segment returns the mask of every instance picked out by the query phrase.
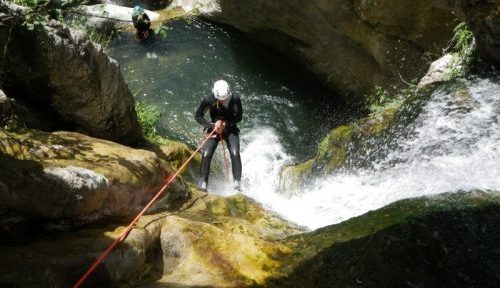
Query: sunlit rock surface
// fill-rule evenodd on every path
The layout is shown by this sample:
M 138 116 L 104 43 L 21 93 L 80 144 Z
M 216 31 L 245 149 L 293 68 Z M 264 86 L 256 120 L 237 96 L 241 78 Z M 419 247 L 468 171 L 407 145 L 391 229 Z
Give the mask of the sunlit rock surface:
M 268 277 L 283 275 L 278 270 L 281 265 L 280 259 L 291 251 L 286 245 L 280 244 L 278 240 L 304 231 L 282 220 L 273 213 L 266 211 L 257 203 L 241 195 L 225 198 L 193 190 L 189 199 L 176 211 L 145 215 L 129 234 L 125 241 L 119 245 L 89 278 L 85 284 L 91 287 L 138 285 L 142 287 L 188 286 L 239 287 L 263 284 Z M 40 237 L 36 235 L 23 245 L 0 246 L 0 254 L 4 260 L 0 265 L 0 284 L 8 286 L 14 285 L 27 286 L 50 282 L 50 287 L 67 287 L 73 285 L 92 263 L 123 230 L 126 218 L 122 222 L 111 221 L 101 222 L 70 233 L 53 233 Z
M 461 69 L 460 65 L 461 61 L 457 54 L 447 54 L 432 63 L 431 64 L 425 76 L 420 80 L 418 84 L 418 88 L 420 89 L 428 85 L 439 83 L 449 80 L 452 73 L 452 70 L 455 66 L 455 69 Z
M 141 149 L 134 149 L 108 141 L 89 137 L 81 134 L 69 132 L 56 132 L 52 133 L 29 131 L 19 134 L 1 130 L 0 135 L 0 178 L 6 189 L 0 196 L 2 214 L 12 217 L 20 216 L 29 219 L 45 219 L 49 221 L 64 220 L 70 224 L 87 223 L 106 216 L 129 216 L 140 210 L 162 185 L 167 176 L 174 173 L 168 160 L 176 159 L 171 163 L 175 164 L 184 160 L 188 152 L 182 153 L 182 147 L 161 148 L 163 146 L 152 146 L 152 152 Z M 158 203 L 157 208 L 172 206 L 175 201 L 187 197 L 187 189 L 180 177 L 167 190 L 163 199 Z

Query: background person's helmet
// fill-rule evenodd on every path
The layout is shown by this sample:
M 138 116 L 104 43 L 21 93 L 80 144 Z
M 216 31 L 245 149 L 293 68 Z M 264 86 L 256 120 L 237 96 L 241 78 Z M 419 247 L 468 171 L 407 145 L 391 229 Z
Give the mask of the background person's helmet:
M 134 5 L 133 11 L 133 15 L 140 15 L 144 13 L 144 9 L 141 6 L 137 5 L 135 7 Z
M 225 81 L 223 80 L 219 80 L 214 83 L 214 85 L 212 91 L 214 95 L 217 100 L 221 100 L 223 101 L 229 98 L 231 95 L 229 84 Z

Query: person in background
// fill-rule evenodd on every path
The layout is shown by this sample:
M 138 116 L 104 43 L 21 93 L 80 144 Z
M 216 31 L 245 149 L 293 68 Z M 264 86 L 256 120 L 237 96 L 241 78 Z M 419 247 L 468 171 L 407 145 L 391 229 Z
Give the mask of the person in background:
M 242 119 L 243 112 L 240 97 L 237 93 L 232 93 L 229 84 L 223 80 L 219 80 L 214 83 L 211 93 L 205 96 L 202 100 L 195 114 L 196 121 L 205 127 L 207 133 L 215 132 L 202 148 L 202 158 L 199 185 L 199 189 L 206 190 L 208 181 L 211 160 L 220 140 L 226 141 L 231 160 L 234 185 L 235 189 L 241 191 L 241 181 L 242 167 L 240 155 L 239 130 L 237 125 Z M 210 120 L 209 122 L 204 115 L 209 110 Z
M 140 6 L 135 6 L 133 9 L 132 20 L 133 24 L 136 29 L 136 37 L 141 40 L 144 40 L 149 38 L 152 33 L 151 27 L 151 23 L 150 19 L 144 9 Z

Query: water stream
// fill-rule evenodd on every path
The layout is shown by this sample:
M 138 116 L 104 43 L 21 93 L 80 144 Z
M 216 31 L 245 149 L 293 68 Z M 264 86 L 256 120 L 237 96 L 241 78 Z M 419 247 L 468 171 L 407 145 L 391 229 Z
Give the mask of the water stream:
M 422 112 L 406 131 L 403 137 L 394 136 L 393 150 L 367 168 L 327 176 L 312 183 L 305 190 L 290 198 L 278 193 L 277 188 L 281 167 L 313 156 L 319 140 L 328 130 L 336 125 L 350 122 L 358 115 L 344 103 L 328 99 L 338 98 L 291 61 L 247 39 L 230 29 L 195 20 L 191 23 L 179 21 L 170 24 L 168 38 L 145 44 L 138 43 L 129 34 L 114 42 L 111 53 L 120 63 L 126 79 L 137 99 L 159 107 L 162 113 L 158 129 L 161 134 L 196 146 L 200 138 L 200 126 L 195 122 L 193 114 L 203 95 L 208 93 L 213 82 L 221 78 L 226 79 L 242 96 L 244 117 L 240 127 L 244 185 L 244 193 L 292 221 L 313 229 L 335 223 L 405 198 L 471 189 L 494 190 L 500 191 L 500 131 L 499 126 L 500 104 L 500 79 L 496 77 L 465 80 L 463 92 L 443 88 L 435 92 L 424 106 Z M 235 194 L 228 181 L 220 174 L 212 176 L 209 185 L 210 192 L 225 195 Z M 222 155 L 219 149 L 216 161 L 220 164 Z
M 402 127 L 408 131 L 394 131 L 402 135 L 394 141 L 396 148 L 388 152 L 387 156 L 372 163 L 371 167 L 327 176 L 312 183 L 299 196 L 289 199 L 282 199 L 276 194 L 259 192 L 250 195 L 268 204 L 270 208 L 286 216 L 291 220 L 314 229 L 344 220 L 384 206 L 392 202 L 402 199 L 448 192 L 469 191 L 476 189 L 498 193 L 500 184 L 500 77 L 483 79 L 477 78 L 464 81 L 465 90 L 458 91 L 444 88 L 436 90 L 423 108 L 422 112 L 409 127 Z

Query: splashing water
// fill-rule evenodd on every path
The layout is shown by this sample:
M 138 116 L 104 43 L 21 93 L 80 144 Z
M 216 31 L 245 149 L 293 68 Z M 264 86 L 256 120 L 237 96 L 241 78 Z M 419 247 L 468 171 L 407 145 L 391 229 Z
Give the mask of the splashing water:
M 137 100 L 157 106 L 162 114 L 158 130 L 160 134 L 188 143 L 195 147 L 200 137 L 200 125 L 194 121 L 193 114 L 201 98 L 210 88 L 214 80 L 221 78 L 228 79 L 236 91 L 241 92 L 244 109 L 244 118 L 240 125 L 244 193 L 290 220 L 313 229 L 338 222 L 383 206 L 400 199 L 462 190 L 481 189 L 500 190 L 499 154 L 500 132 L 499 125 L 500 87 L 498 78 L 468 80 L 464 85 L 468 88 L 461 92 L 442 89 L 435 92 L 413 124 L 405 128 L 411 136 L 390 137 L 397 140 L 385 146 L 398 148 L 380 153 L 387 156 L 372 163 L 372 168 L 363 168 L 327 176 L 309 184 L 305 190 L 290 198 L 276 192 L 282 167 L 311 157 L 320 137 L 332 127 L 352 120 L 356 115 L 350 111 L 342 111 L 346 105 L 341 103 L 329 103 L 324 100 L 336 98 L 308 77 L 304 77 L 302 69 L 264 48 L 256 45 L 234 32 L 196 19 L 191 24 L 181 21 L 172 22 L 168 38 L 145 45 L 138 44 L 133 35 L 117 39 L 111 52 L 119 62 L 129 85 Z M 223 176 L 212 173 L 209 183 L 210 192 L 225 195 L 236 193 Z M 222 153 L 219 146 L 212 166 L 224 167 Z
M 285 153 L 274 130 L 267 128 L 257 127 L 246 133 L 242 150 L 244 172 L 247 183 L 245 193 L 292 221 L 313 229 L 336 223 L 386 205 L 401 199 L 448 192 L 463 191 L 475 189 L 500 191 L 500 129 L 499 125 L 500 105 L 500 82 L 498 78 L 470 80 L 466 82 L 467 91 L 448 91 L 443 88 L 436 91 L 424 107 L 422 112 L 408 129 L 413 130 L 412 137 L 400 137 L 396 143 L 399 148 L 390 152 L 384 159 L 379 159 L 376 168 L 360 169 L 347 173 L 330 175 L 311 184 L 307 189 L 291 199 L 277 193 L 277 181 L 281 166 L 290 162 L 293 158 Z

